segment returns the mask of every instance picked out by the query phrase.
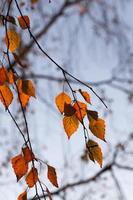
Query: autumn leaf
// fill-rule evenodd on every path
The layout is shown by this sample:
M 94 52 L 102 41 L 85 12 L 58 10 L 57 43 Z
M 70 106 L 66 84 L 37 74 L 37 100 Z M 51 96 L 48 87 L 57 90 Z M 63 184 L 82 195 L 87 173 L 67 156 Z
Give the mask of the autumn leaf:
M 80 88 L 79 91 L 82 96 L 87 103 L 91 103 L 90 96 L 88 93 L 89 92 L 84 91 L 83 92 Z
M 18 33 L 13 29 L 9 29 L 7 32 L 7 33 L 4 39 L 5 42 L 10 51 L 12 52 L 17 51 L 15 50 L 19 47 L 20 41 L 20 37 Z
M 71 99 L 69 95 L 68 95 L 64 92 L 60 93 L 57 97 L 56 95 L 55 102 L 57 107 L 61 113 L 61 115 L 64 111 L 64 107 L 65 103 L 68 104 L 72 103 L 71 102 Z
M 75 114 L 76 116 L 79 120 L 81 123 L 83 120 L 83 119 L 87 113 L 86 114 L 87 109 L 87 105 L 85 103 L 77 101 L 73 106 L 75 108 L 76 112 Z
M 26 162 L 25 161 L 24 157 L 20 154 L 16 156 L 11 159 L 12 166 L 14 170 L 14 171 L 17 178 L 17 182 L 18 181 L 26 174 L 28 170 L 28 166 Z
M 87 116 L 90 121 L 92 119 L 97 120 L 98 118 L 98 112 L 91 110 L 87 110 Z
M 27 192 L 25 191 L 19 195 L 17 199 L 18 200 L 27 200 Z
M 22 153 L 23 151 L 24 158 L 27 163 L 33 160 L 35 157 L 32 151 L 31 152 L 31 148 L 30 150 L 28 146 L 24 148 L 22 148 Z
M 7 71 L 5 67 L 1 67 L 0 70 L 0 86 L 6 83 L 7 79 Z
M 34 4 L 38 2 L 40 0 L 31 0 L 31 3 Z
M 20 16 L 19 15 L 18 20 L 19 24 L 22 29 L 25 29 L 30 28 L 30 20 L 28 16 L 22 16 L 24 17 Z
M 49 165 L 47 165 L 48 169 L 47 176 L 50 182 L 56 187 L 58 187 L 57 177 L 55 168 Z
M 65 103 L 64 106 L 64 115 L 67 116 L 71 116 L 75 114 L 76 110 L 71 104 L 69 104 Z
M 13 70 L 9 70 L 7 73 L 7 75 L 8 83 L 11 84 L 15 83 L 16 78 L 17 79 L 13 72 L 11 71 Z
M 94 135 L 104 141 L 105 141 L 105 121 L 104 120 L 99 118 L 96 120 L 92 118 L 91 119 L 89 122 L 89 128 Z
M 26 180 L 26 182 L 29 188 L 33 187 L 36 183 L 38 180 L 38 172 L 36 168 L 34 167 L 33 167 L 28 174 L 25 180 Z
M 25 108 L 27 105 L 29 101 L 30 96 L 24 93 L 22 87 L 22 81 L 20 78 L 17 83 L 18 93 L 19 91 L 19 97 L 23 108 Z
M 12 92 L 9 87 L 5 84 L 5 85 L 0 86 L 0 99 L 3 104 L 5 107 L 7 109 L 11 103 L 13 99 L 13 95 Z
M 72 116 L 68 116 L 70 117 L 65 116 L 63 119 L 63 123 L 65 131 L 68 137 L 68 140 L 72 135 L 72 133 L 73 135 L 75 131 L 77 131 L 79 124 L 79 122 L 76 116 L 74 115 Z
M 90 160 L 94 161 L 93 162 L 97 161 L 97 162 L 100 166 L 101 167 L 102 167 L 102 163 L 103 159 L 101 148 L 99 147 L 98 143 L 94 142 L 96 141 L 90 140 L 89 140 L 87 144 L 87 147 L 89 155 Z

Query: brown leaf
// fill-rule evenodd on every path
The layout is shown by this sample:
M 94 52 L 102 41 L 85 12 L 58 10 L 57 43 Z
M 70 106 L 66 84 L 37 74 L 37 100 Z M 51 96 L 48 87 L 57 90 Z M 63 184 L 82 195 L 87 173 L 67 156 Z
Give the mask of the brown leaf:
M 87 112 L 87 105 L 85 103 L 77 101 L 74 105 L 73 107 L 76 109 L 76 113 L 75 114 L 77 118 L 78 118 L 80 122 L 82 122 L 84 118 L 87 113 L 86 110 Z
M 57 97 L 56 95 L 55 102 L 57 107 L 61 113 L 61 115 L 64 111 L 64 107 L 65 103 L 68 104 L 72 103 L 71 102 L 71 99 L 69 95 L 68 95 L 64 92 L 60 93 Z
M 79 90 L 80 93 L 87 103 L 91 103 L 90 96 L 88 93 L 89 92 L 83 91 L 80 89 Z
M 20 37 L 18 33 L 13 29 L 9 29 L 7 32 L 7 34 L 4 39 L 5 42 L 10 51 L 12 52 L 17 51 L 15 50 L 19 47 L 20 41 Z
M 105 121 L 104 120 L 99 118 L 96 120 L 92 118 L 89 123 L 89 128 L 94 135 L 104 141 L 105 141 Z
M 70 116 L 74 115 L 76 111 L 74 107 L 70 104 L 65 103 L 64 106 L 64 115 L 66 116 Z
M 28 170 L 28 166 L 26 162 L 25 161 L 24 157 L 20 154 L 16 156 L 11 159 L 12 166 L 14 170 L 14 171 L 17 178 L 17 182 L 18 181 L 26 174 Z
M 58 187 L 57 177 L 55 168 L 49 165 L 47 165 L 48 169 L 47 176 L 50 182 L 56 187 Z
M 89 152 L 89 157 L 93 162 L 96 161 L 97 161 L 100 166 L 101 168 L 102 166 L 103 157 L 101 149 L 98 144 L 99 143 L 94 142 L 96 141 L 90 140 L 89 140 L 87 144 L 88 154 Z
M 32 151 L 31 152 L 31 148 L 30 150 L 28 146 L 24 148 L 22 148 L 22 153 L 23 151 L 24 158 L 27 163 L 33 160 L 35 157 Z
M 7 81 L 7 71 L 5 67 L 1 67 L 0 70 L 0 86 L 5 84 Z
M 92 117 L 93 119 L 97 120 L 98 118 L 98 112 L 91 110 L 87 110 L 87 116 L 90 121 Z
M 65 116 L 63 119 L 63 123 L 65 131 L 68 137 L 68 140 L 72 135 L 72 133 L 73 135 L 75 131 L 77 131 L 79 124 L 79 122 L 76 116 L 74 115 L 72 116 L 68 116 L 70 117 Z
M 24 17 L 20 16 L 19 15 L 18 20 L 19 24 L 22 29 L 25 29 L 30 28 L 30 20 L 28 16 L 22 16 Z
M 27 200 L 27 192 L 25 191 L 19 195 L 17 199 L 18 200 Z
M 13 99 L 13 95 L 11 90 L 10 90 L 9 86 L 5 85 L 1 86 L 0 87 L 0 99 L 3 104 L 5 107 L 7 109 L 11 103 Z
M 25 180 L 26 180 L 26 182 L 29 188 L 33 187 L 36 183 L 38 180 L 38 172 L 36 168 L 34 167 L 33 167 L 28 174 Z
M 30 96 L 35 97 L 35 88 L 31 80 L 22 80 L 22 92 L 29 96 L 30 98 Z

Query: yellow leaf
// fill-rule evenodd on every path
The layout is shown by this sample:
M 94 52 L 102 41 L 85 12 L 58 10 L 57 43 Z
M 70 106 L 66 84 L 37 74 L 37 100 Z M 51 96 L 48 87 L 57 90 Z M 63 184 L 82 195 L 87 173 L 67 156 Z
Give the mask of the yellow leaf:
M 91 117 L 89 124 L 89 128 L 94 135 L 104 141 L 105 141 L 105 121 L 104 120 L 99 118 L 96 120 L 92 118 Z
M 87 112 L 87 105 L 85 103 L 77 101 L 74 105 L 73 107 L 76 109 L 76 113 L 75 114 L 76 116 L 79 120 L 81 123 L 83 120 L 83 119 L 87 113 L 86 110 Z
M 36 183 L 38 180 L 38 173 L 37 169 L 33 167 L 28 174 L 25 180 L 26 180 L 26 182 L 29 188 L 33 187 Z
M 17 199 L 18 200 L 27 200 L 27 194 L 25 190 L 24 192 L 19 195 Z
M 89 92 L 83 91 L 80 89 L 79 90 L 80 93 L 87 103 L 91 103 L 90 96 L 88 93 Z
M 19 15 L 18 20 L 19 24 L 22 29 L 25 29 L 30 28 L 30 20 L 28 16 L 22 16 L 24 17 L 20 16 Z
M 12 166 L 14 170 L 14 171 L 17 178 L 17 182 L 18 181 L 26 174 L 28 170 L 28 166 L 26 162 L 25 161 L 24 157 L 20 154 L 16 156 L 11 159 Z
M 56 187 L 58 187 L 57 177 L 56 173 L 55 168 L 49 165 L 47 165 L 48 169 L 47 176 L 51 183 Z
M 63 119 L 63 123 L 65 131 L 68 137 L 68 140 L 74 132 L 78 129 L 79 123 L 79 122 L 76 116 L 74 115 L 72 116 L 68 116 L 70 117 L 65 116 Z
M 61 113 L 65 112 L 64 111 L 64 107 L 65 103 L 68 104 L 72 103 L 71 102 L 71 100 L 70 96 L 69 96 L 64 92 L 60 93 L 57 97 L 56 95 L 55 101 L 56 105 Z
M 5 42 L 10 51 L 12 52 L 17 51 L 15 50 L 19 47 L 20 41 L 20 36 L 19 35 L 15 30 L 11 29 L 7 31 L 7 34 L 4 39 Z
M 5 107 L 7 109 L 11 103 L 13 99 L 13 95 L 11 90 L 10 89 L 7 85 L 4 85 L 0 86 L 0 99 L 3 104 Z
M 102 167 L 102 163 L 103 159 L 101 148 L 99 147 L 98 143 L 94 142 L 96 141 L 90 140 L 89 140 L 87 144 L 88 154 L 89 152 L 89 157 L 93 162 L 96 161 L 97 161 L 97 162 L 100 166 L 101 167 Z

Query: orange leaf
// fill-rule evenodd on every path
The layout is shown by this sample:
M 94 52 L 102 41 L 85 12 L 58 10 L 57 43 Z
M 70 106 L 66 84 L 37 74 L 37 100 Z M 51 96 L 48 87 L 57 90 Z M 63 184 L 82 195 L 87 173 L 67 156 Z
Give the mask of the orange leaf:
M 102 167 L 102 163 L 103 159 L 101 148 L 99 147 L 98 143 L 94 142 L 96 141 L 90 140 L 89 140 L 87 144 L 88 149 L 89 157 L 93 162 L 96 161 L 97 161 L 100 166 L 101 167 Z
M 22 80 L 22 92 L 29 96 L 30 98 L 30 96 L 35 97 L 35 88 L 31 80 Z
M 33 153 L 29 148 L 28 146 L 24 148 L 22 148 L 23 155 L 24 153 L 24 158 L 27 163 L 31 161 L 35 158 Z
M 22 81 L 20 78 L 17 83 L 18 90 L 19 92 L 19 96 L 21 103 L 24 109 L 26 107 L 29 101 L 29 99 L 30 97 L 26 94 L 22 92 Z
M 17 199 L 18 200 L 27 200 L 27 194 L 25 190 L 24 192 L 19 195 Z
M 26 182 L 29 188 L 33 187 L 36 183 L 38 180 L 38 173 L 37 169 L 33 167 L 28 174 L 25 180 L 26 180 Z
M 1 67 L 0 70 L 0 85 L 6 84 L 5 83 L 7 80 L 7 71 L 5 67 Z
M 80 93 L 87 103 L 91 103 L 90 99 L 90 95 L 87 93 L 89 92 L 83 91 L 80 89 L 79 90 Z
M 0 86 L 0 99 L 3 104 L 7 110 L 8 107 L 11 103 L 13 99 L 13 95 L 11 90 L 10 89 L 7 85 L 2 85 L 4 86 Z
M 76 113 L 75 114 L 76 116 L 79 120 L 81 123 L 83 120 L 83 119 L 87 113 L 86 114 L 87 109 L 87 105 L 85 103 L 77 101 L 74 105 L 73 107 L 76 109 Z
M 56 187 L 58 187 L 57 177 L 56 173 L 55 168 L 49 165 L 48 166 L 47 164 L 48 168 L 47 176 L 50 182 Z
M 18 181 L 26 174 L 28 170 L 28 166 L 26 162 L 25 161 L 24 157 L 20 154 L 16 156 L 11 159 L 12 166 L 14 170 L 14 171 L 17 178 L 17 182 Z
M 64 111 L 64 107 L 65 103 L 68 104 L 72 103 L 71 102 L 71 100 L 70 96 L 69 96 L 64 92 L 61 93 L 57 96 L 56 97 L 55 101 L 56 105 L 61 113 L 61 115 Z
M 105 121 L 104 120 L 99 118 L 96 120 L 92 118 L 91 119 L 89 123 L 89 128 L 94 135 L 99 138 L 105 141 Z
M 22 16 L 24 17 L 20 16 L 19 15 L 18 20 L 19 24 L 22 29 L 25 29 L 30 28 L 30 20 L 28 16 Z
M 68 140 L 74 132 L 78 129 L 79 123 L 79 122 L 76 116 L 74 115 L 72 116 L 68 116 L 70 117 L 65 116 L 63 119 L 63 123 L 65 131 L 68 137 Z
M 4 39 L 5 42 L 10 51 L 12 52 L 17 51 L 15 50 L 19 47 L 20 41 L 20 36 L 19 35 L 15 30 L 11 29 L 7 31 L 7 34 Z
M 8 81 L 8 83 L 12 84 L 16 82 L 15 81 L 16 77 L 12 71 L 13 70 L 9 70 L 7 73 Z

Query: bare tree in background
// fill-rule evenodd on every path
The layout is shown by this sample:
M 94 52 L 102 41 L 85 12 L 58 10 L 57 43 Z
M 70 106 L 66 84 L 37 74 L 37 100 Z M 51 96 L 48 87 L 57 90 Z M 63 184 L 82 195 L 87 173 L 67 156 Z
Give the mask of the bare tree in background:
M 58 69 L 39 50 L 36 46 L 35 41 L 31 38 L 27 32 L 20 32 L 23 42 L 21 47 L 18 51 L 19 61 L 13 58 L 11 63 L 13 67 L 19 66 L 18 72 L 23 78 L 33 78 L 37 88 L 37 103 L 31 102 L 32 106 L 28 108 L 27 113 L 32 134 L 32 138 L 36 152 L 48 162 L 53 163 L 57 166 L 60 182 L 60 188 L 56 190 L 52 189 L 52 195 L 53 199 L 58 199 L 69 200 L 74 199 L 78 200 L 99 199 L 114 199 L 125 200 L 130 198 L 128 194 L 128 188 L 131 195 L 131 189 L 124 182 L 122 178 L 126 177 L 131 179 L 133 169 L 132 160 L 133 150 L 132 146 L 133 140 L 132 125 L 131 115 L 133 96 L 133 69 L 132 64 L 133 60 L 132 43 L 132 11 L 133 5 L 132 1 L 116 0 L 109 1 L 103 0 L 98 0 L 50 1 L 38 0 L 35 4 L 30 1 L 18 1 L 24 14 L 28 14 L 31 20 L 31 29 L 36 38 L 50 56 L 59 63 L 65 69 L 75 75 L 87 84 L 93 86 L 101 97 L 108 105 L 108 109 L 104 108 L 100 103 L 97 104 L 101 112 L 107 119 L 107 129 L 111 134 L 107 134 L 107 144 L 102 144 L 105 150 L 105 159 L 103 168 L 100 170 L 89 162 L 84 150 L 83 141 L 78 142 L 82 135 L 75 136 L 74 141 L 68 144 L 61 128 L 58 128 L 59 118 L 53 102 L 59 90 L 63 88 L 64 84 L 64 78 Z M 16 136 L 14 126 L 1 110 L 2 123 L 1 128 L 1 155 L 4 155 L 1 159 L 1 182 L 3 189 L 14 182 L 13 178 L 8 178 L 10 170 L 10 156 L 16 151 L 17 153 L 20 142 L 20 138 Z M 122 126 L 123 120 L 121 123 L 119 104 L 124 107 L 125 122 L 127 125 L 127 133 L 122 133 Z M 20 110 L 16 109 L 15 104 L 13 111 L 20 126 L 25 129 Z M 9 0 L 1 0 L 0 5 L 0 12 L 1 16 L 5 16 Z M 79 86 L 79 83 L 72 79 L 68 80 L 76 90 Z M 12 5 L 10 14 L 18 16 L 18 12 L 15 6 Z M 4 51 L 2 32 L 0 51 Z M 5 124 L 5 118 L 11 125 L 11 129 L 7 128 Z M 118 127 L 113 123 L 114 118 L 118 123 Z M 38 146 L 42 146 L 42 152 L 40 152 Z M 1 56 L 1 64 L 5 58 Z M 40 194 L 40 198 L 43 198 L 43 194 Z M 5 198 L 5 191 L 2 198 Z M 53 148 L 53 153 L 49 150 Z M 64 145 L 68 146 L 65 149 Z M 2 17 L 1 22 L 2 27 Z

